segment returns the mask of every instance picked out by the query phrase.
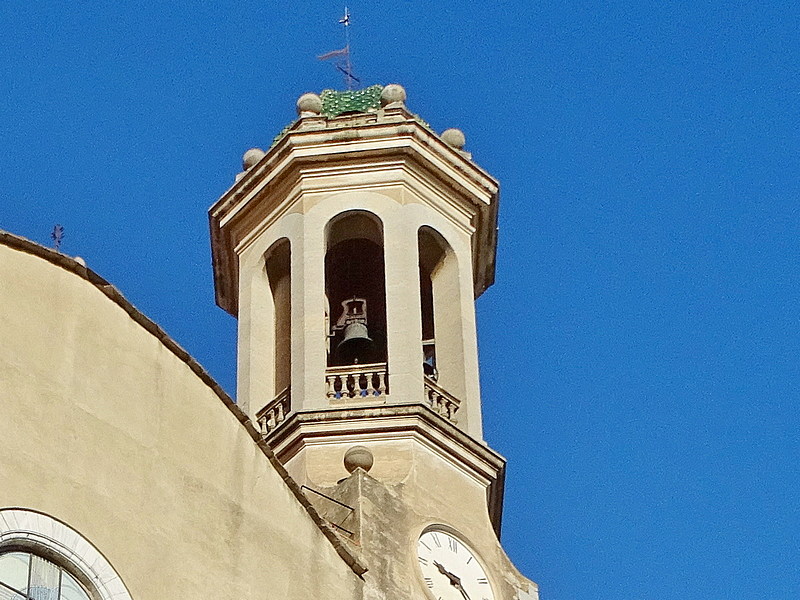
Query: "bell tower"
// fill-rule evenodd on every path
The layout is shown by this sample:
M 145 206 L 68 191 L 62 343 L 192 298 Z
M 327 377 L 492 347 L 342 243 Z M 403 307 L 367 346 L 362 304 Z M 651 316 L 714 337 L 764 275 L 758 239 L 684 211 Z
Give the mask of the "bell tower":
M 302 95 L 297 103 L 298 119 L 280 133 L 266 152 L 254 148 L 244 155 L 244 171 L 209 211 L 217 304 L 238 319 L 237 399 L 314 505 L 368 565 L 365 597 L 487 600 L 538 597 L 537 588 L 512 566 L 499 544 L 505 460 L 483 442 L 474 300 L 494 282 L 498 183 L 472 161 L 460 130 L 450 129 L 439 135 L 406 107 L 406 90 L 394 84 L 355 91 Z

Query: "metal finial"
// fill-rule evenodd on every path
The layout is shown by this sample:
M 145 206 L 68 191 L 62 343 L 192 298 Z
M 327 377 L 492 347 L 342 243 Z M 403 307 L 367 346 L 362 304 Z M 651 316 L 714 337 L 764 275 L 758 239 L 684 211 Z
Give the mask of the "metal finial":
M 345 9 L 344 16 L 338 22 L 344 26 L 346 44 L 344 48 L 328 52 L 318 56 L 318 59 L 325 61 L 336 57 L 335 68 L 343 74 L 345 81 L 348 90 L 353 90 L 353 83 L 360 83 L 360 79 L 356 77 L 353 73 L 350 50 L 350 44 L 349 29 L 351 22 L 351 17 L 348 9 L 345 5 Z

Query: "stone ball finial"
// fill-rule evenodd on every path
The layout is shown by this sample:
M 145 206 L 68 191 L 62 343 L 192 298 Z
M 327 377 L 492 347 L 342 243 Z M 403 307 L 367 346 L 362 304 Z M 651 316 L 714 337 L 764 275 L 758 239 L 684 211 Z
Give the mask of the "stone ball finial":
M 323 105 L 320 96 L 314 93 L 305 93 L 299 97 L 297 101 L 296 107 L 298 115 L 302 116 L 309 115 L 318 115 L 322 113 Z
M 374 463 L 374 458 L 370 450 L 366 447 L 357 445 L 352 447 L 347 450 L 344 456 L 344 465 L 348 472 L 352 473 L 355 469 L 359 467 L 368 472 L 372 467 Z
M 83 267 L 85 267 L 87 266 L 85 261 L 82 257 L 78 256 L 73 257 L 73 259 L 74 261 Z
M 463 149 L 466 142 L 465 135 L 461 130 L 455 128 L 451 128 L 444 131 L 441 135 L 441 139 L 448 145 L 459 150 Z
M 381 106 L 384 107 L 388 105 L 397 103 L 402 104 L 406 101 L 406 91 L 400 84 L 389 84 L 383 88 L 380 99 Z
M 265 152 L 259 148 L 251 148 L 245 152 L 242 159 L 243 165 L 243 170 L 248 170 L 258 162 L 265 156 Z

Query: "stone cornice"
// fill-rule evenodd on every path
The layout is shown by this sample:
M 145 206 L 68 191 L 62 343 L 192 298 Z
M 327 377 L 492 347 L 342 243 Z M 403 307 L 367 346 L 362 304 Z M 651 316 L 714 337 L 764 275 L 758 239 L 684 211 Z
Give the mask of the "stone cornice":
M 460 152 L 447 145 L 435 134 L 420 123 L 403 106 L 379 111 L 331 118 L 307 117 L 299 119 L 261 160 L 246 172 L 209 210 L 214 274 L 217 303 L 234 316 L 238 313 L 238 263 L 235 246 L 249 235 L 254 220 L 243 215 L 256 209 L 262 221 L 271 213 L 279 212 L 282 204 L 289 201 L 299 182 L 328 173 L 345 174 L 363 169 L 392 171 L 401 168 L 417 174 L 418 179 L 431 186 L 443 207 L 447 204 L 462 205 L 475 232 L 473 242 L 474 293 L 476 297 L 493 283 L 496 245 L 498 182 Z
M 506 460 L 484 443 L 478 441 L 468 435 L 424 404 L 390 404 L 370 407 L 348 407 L 290 413 L 285 421 L 268 434 L 266 438 L 279 460 L 285 463 L 300 452 L 304 446 L 317 440 L 350 442 L 379 441 L 404 438 L 415 439 L 461 471 L 487 487 L 487 503 L 490 519 L 498 535 L 500 531 Z

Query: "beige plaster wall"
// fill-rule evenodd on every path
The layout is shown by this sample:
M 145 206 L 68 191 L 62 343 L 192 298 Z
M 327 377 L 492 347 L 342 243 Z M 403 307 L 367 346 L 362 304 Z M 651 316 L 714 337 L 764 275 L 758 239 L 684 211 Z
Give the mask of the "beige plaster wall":
M 222 400 L 177 356 L 96 287 L 78 275 L 40 258 L 0 244 L 0 505 L 37 509 L 65 522 L 92 542 L 117 570 L 135 600 L 175 597 L 206 598 L 358 598 L 362 584 Z

